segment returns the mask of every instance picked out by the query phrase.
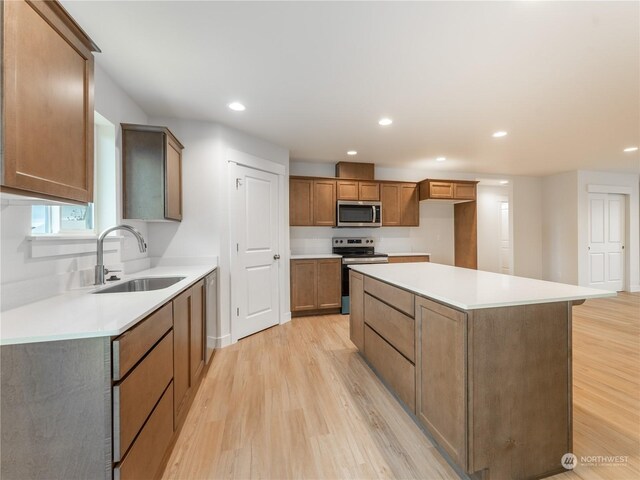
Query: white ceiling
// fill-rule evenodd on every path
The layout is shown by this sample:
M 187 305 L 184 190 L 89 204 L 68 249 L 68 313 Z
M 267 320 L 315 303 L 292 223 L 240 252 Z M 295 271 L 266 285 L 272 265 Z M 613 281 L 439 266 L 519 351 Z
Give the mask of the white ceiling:
M 221 122 L 289 148 L 294 159 L 334 162 L 347 159 L 346 150 L 358 150 L 357 160 L 383 165 L 466 172 L 540 175 L 576 169 L 640 172 L 640 153 L 622 153 L 623 148 L 640 144 L 640 2 L 329 2 L 102 2 L 66 0 L 63 4 L 103 50 L 96 60 L 149 114 Z M 241 100 L 248 109 L 240 114 L 227 109 L 228 102 Z M 384 128 L 376 125 L 381 116 L 393 117 L 394 125 Z M 490 137 L 495 130 L 507 130 L 510 134 L 501 140 Z M 435 163 L 438 156 L 447 156 L 447 162 Z

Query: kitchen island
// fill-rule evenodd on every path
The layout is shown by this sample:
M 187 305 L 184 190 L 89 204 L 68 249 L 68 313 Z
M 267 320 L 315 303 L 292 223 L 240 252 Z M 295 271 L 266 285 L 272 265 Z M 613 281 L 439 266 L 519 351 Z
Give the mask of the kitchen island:
M 572 449 L 571 309 L 586 299 L 616 295 L 610 292 L 430 263 L 357 265 L 350 269 L 351 302 L 350 336 L 363 357 L 427 432 L 459 473 L 482 479 L 511 479 L 540 478 L 565 471 L 559 460 Z

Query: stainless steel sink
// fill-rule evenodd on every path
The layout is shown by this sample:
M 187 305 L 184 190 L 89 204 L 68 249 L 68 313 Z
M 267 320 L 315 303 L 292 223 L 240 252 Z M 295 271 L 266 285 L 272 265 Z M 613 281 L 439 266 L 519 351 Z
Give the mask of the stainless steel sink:
M 111 293 L 134 292 L 140 292 L 157 290 L 167 288 L 182 280 L 187 277 L 181 276 L 174 276 L 170 277 L 150 277 L 134 279 L 121 283 L 93 292 L 96 294 Z

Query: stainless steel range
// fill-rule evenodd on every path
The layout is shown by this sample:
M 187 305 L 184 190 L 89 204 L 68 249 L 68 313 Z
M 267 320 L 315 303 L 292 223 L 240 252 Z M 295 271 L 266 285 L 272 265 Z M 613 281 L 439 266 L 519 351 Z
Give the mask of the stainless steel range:
M 332 239 L 333 243 L 332 253 L 342 255 L 342 295 L 341 314 L 348 314 L 350 310 L 349 293 L 349 265 L 362 264 L 388 263 L 388 254 L 375 253 L 375 239 L 371 237 L 336 237 Z

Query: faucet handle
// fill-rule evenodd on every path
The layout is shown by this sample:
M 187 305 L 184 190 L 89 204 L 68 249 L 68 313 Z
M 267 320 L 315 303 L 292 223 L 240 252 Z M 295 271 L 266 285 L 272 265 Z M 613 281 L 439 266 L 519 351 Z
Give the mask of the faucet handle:
M 122 272 L 122 270 L 108 269 L 105 266 L 104 271 L 105 275 L 110 274 L 108 273 L 118 272 Z

